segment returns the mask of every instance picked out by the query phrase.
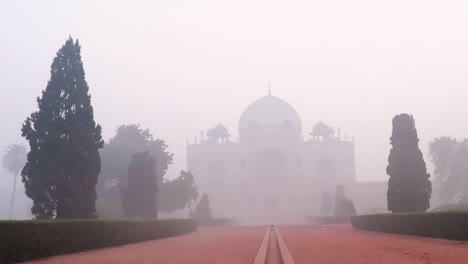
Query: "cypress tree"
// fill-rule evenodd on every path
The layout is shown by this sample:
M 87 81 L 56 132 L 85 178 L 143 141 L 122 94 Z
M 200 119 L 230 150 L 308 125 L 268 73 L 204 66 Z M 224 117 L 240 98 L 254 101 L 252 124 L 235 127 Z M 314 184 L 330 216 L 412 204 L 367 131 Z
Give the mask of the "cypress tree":
M 134 218 L 147 220 L 156 219 L 158 214 L 157 213 L 156 194 L 157 196 L 157 179 L 155 167 L 155 160 L 152 155 L 149 154 L 149 150 L 145 152 L 140 152 L 136 153 L 132 156 L 130 164 L 128 168 L 128 182 L 127 187 L 123 190 L 122 201 L 123 211 L 128 218 Z
M 192 215 L 193 218 L 199 220 L 208 220 L 212 218 L 211 208 L 210 207 L 208 196 L 207 194 L 203 194 L 203 195 L 197 206 Z
M 45 89 L 37 100 L 39 109 L 28 117 L 22 127 L 22 135 L 29 141 L 30 149 L 25 166 L 22 171 L 22 181 L 24 182 L 27 196 L 33 200 L 32 213 L 36 219 L 65 218 L 96 218 L 95 202 L 97 198 L 95 188 L 100 170 L 100 157 L 97 149 L 104 147 L 101 135 L 101 127 L 95 123 L 88 85 L 86 81 L 80 52 L 81 48 L 78 41 L 74 42 L 71 36 L 57 53 L 51 66 L 51 77 Z
M 388 183 L 387 201 L 388 205 L 388 210 L 392 212 L 419 212 L 426 211 L 429 207 L 429 200 L 432 192 L 431 183 L 429 180 L 430 174 L 427 174 L 426 165 L 421 152 L 418 146 L 418 141 L 417 132 L 414 119 L 411 115 L 405 114 L 401 114 L 394 117 L 392 122 L 393 126 L 392 135 L 390 139 L 392 147 L 388 159 L 387 173 L 390 177 Z

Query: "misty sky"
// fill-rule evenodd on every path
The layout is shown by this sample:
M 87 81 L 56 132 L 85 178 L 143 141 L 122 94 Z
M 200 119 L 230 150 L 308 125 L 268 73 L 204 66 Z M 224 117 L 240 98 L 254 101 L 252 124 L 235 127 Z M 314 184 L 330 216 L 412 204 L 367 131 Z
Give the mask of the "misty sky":
M 405 111 L 414 115 L 420 139 L 420 146 L 427 160 L 427 143 L 436 136 L 467 137 L 468 89 L 468 1 L 399 0 L 395 1 L 356 0 L 306 1 L 230 1 L 212 0 L 184 1 L 180 0 L 160 1 L 71 1 L 3 1 L 0 10 L 0 121 L 0 150 L 2 154 L 9 143 L 26 143 L 20 136 L 21 123 L 37 108 L 36 98 L 45 87 L 50 76 L 50 65 L 56 52 L 70 35 L 79 39 L 96 121 L 102 125 L 105 140 L 111 138 L 120 124 L 140 123 L 143 128 L 149 128 L 157 138 L 165 139 L 175 156 L 175 163 L 169 172 L 171 178 L 181 169 L 185 169 L 185 151 L 186 137 L 191 140 L 201 132 L 221 122 L 227 126 L 234 140 L 237 136 L 237 124 L 243 110 L 253 101 L 266 94 L 270 80 L 273 95 L 279 96 L 296 108 L 302 119 L 306 140 L 314 124 L 321 120 L 356 137 L 357 179 L 362 180 L 385 180 L 392 116 Z M 9 199 L 12 177 L 0 169 L 0 218 Z M 23 194 L 21 206 L 27 207 Z

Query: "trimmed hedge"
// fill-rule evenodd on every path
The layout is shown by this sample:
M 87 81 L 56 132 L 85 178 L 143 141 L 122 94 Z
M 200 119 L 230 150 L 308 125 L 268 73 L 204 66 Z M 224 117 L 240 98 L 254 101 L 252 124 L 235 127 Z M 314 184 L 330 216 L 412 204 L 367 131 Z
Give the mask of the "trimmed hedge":
M 372 231 L 419 236 L 455 240 L 464 241 L 468 241 L 468 211 L 462 212 L 442 212 L 420 213 L 394 213 L 370 215 L 364 215 L 352 217 L 351 221 L 354 228 Z
M 139 221 L 117 221 L 95 220 L 61 220 L 39 221 L 0 221 L 0 263 L 10 263 L 36 259 L 51 256 L 76 252 L 137 242 L 168 237 L 185 233 L 195 231 L 197 227 L 197 221 L 186 219 L 180 219 L 174 220 Z
M 350 222 L 350 217 L 338 216 L 324 216 L 320 217 L 309 217 L 307 218 L 307 222 L 313 224 L 318 224 L 322 225 L 329 224 L 349 224 Z
M 207 227 L 222 226 L 230 226 L 235 225 L 237 224 L 235 220 L 231 219 L 228 219 L 216 218 L 214 219 L 210 219 L 198 220 L 198 225 L 201 226 Z

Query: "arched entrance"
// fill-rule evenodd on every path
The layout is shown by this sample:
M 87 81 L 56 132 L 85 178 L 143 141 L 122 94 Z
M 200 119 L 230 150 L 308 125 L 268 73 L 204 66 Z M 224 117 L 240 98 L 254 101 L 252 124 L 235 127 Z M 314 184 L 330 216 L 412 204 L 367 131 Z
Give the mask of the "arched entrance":
M 283 151 L 273 147 L 267 147 L 262 150 L 256 155 L 255 164 L 255 175 L 257 182 L 261 183 L 270 184 L 280 182 L 286 178 L 287 170 L 287 159 L 286 155 Z
M 209 161 L 207 168 L 207 182 L 211 184 L 224 184 L 226 181 L 227 175 L 227 171 L 228 173 L 226 162 L 222 160 L 214 160 L 210 162 Z

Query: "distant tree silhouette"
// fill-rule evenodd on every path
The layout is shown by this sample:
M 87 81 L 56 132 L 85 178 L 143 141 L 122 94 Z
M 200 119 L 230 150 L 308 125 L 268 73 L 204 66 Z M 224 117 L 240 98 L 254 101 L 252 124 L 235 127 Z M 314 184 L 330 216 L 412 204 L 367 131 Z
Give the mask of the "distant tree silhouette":
M 393 126 L 392 135 L 390 139 L 392 147 L 388 159 L 387 173 L 390 177 L 388 182 L 387 203 L 388 210 L 392 212 L 418 212 L 425 211 L 430 207 L 429 202 L 432 190 L 430 181 L 429 180 L 430 174 L 427 173 L 426 166 L 421 152 L 418 146 L 418 139 L 413 116 L 406 114 L 401 114 L 394 117 L 392 122 Z
M 207 136 L 209 141 L 214 141 L 219 142 L 220 140 L 223 141 L 227 141 L 227 140 L 230 136 L 230 135 L 226 127 L 221 124 L 219 124 L 213 128 L 208 130 L 207 132 Z
M 164 140 L 155 139 L 148 129 L 141 129 L 139 125 L 135 124 L 123 125 L 119 126 L 114 137 L 109 140 L 101 151 L 102 161 L 102 171 L 99 179 L 98 188 L 98 201 L 100 214 L 104 217 L 109 218 L 122 218 L 123 214 L 121 204 L 121 191 L 127 187 L 128 169 L 132 155 L 138 152 L 144 152 L 148 151 L 155 159 L 155 168 L 158 186 L 162 189 L 163 179 L 168 167 L 173 162 L 173 154 L 169 153 L 167 149 L 167 145 Z
M 192 215 L 193 218 L 199 220 L 208 220 L 212 218 L 212 215 L 208 197 L 208 195 L 204 193 L 196 208 L 193 212 Z
M 127 178 L 127 171 L 132 155 L 138 152 L 143 152 L 148 151 L 156 159 L 155 167 L 159 185 L 163 182 L 163 178 L 170 164 L 172 164 L 173 159 L 173 155 L 167 151 L 167 145 L 164 140 L 155 139 L 148 129 L 141 129 L 139 125 L 135 124 L 123 125 L 119 126 L 114 137 L 109 140 L 101 151 L 102 161 L 102 171 L 99 184 L 99 192 L 103 191 L 108 188 L 107 183 L 111 180 L 116 180 L 119 185 L 126 186 Z
M 441 137 L 435 139 L 429 143 L 429 155 L 434 166 L 434 171 L 435 179 L 440 188 L 440 198 L 443 203 L 457 203 L 461 202 L 468 203 L 468 197 L 467 189 L 468 179 L 468 140 L 457 141 L 456 139 L 448 137 Z
M 355 207 L 353 202 L 347 198 L 346 199 L 345 189 L 343 185 L 338 185 L 336 186 L 335 199 L 335 216 L 343 217 L 343 216 L 347 217 L 356 215 L 356 212 Z
M 159 191 L 158 198 L 159 196 L 158 209 L 161 211 L 170 212 L 188 207 L 190 207 L 192 201 L 196 200 L 198 196 L 197 186 L 195 184 L 194 177 L 191 172 L 181 171 L 179 177 L 171 181 L 165 181 L 161 187 Z
M 102 147 L 101 127 L 95 123 L 89 90 L 86 80 L 80 53 L 81 48 L 78 41 L 74 42 L 71 36 L 57 53 L 51 67 L 51 77 L 45 89 L 37 100 L 39 110 L 33 113 L 25 122 L 22 129 L 22 135 L 29 141 L 30 151 L 28 155 L 27 162 L 22 171 L 22 179 L 25 185 L 26 195 L 33 200 L 32 213 L 36 219 L 61 218 L 96 218 L 96 210 L 95 206 L 96 196 L 95 188 L 100 170 L 100 158 L 98 149 Z
M 141 153 L 136 153 L 132 156 L 130 164 L 128 168 L 128 184 L 126 188 L 122 189 L 122 204 L 124 213 L 128 218 L 135 219 L 133 218 L 147 220 L 156 219 L 158 214 L 157 209 L 156 197 L 157 191 L 157 181 L 155 167 L 155 161 L 152 155 L 150 155 L 148 151 Z
M 11 198 L 10 201 L 9 214 L 9 218 L 12 219 L 13 217 L 13 210 L 15 197 L 16 189 L 17 178 L 23 168 L 26 161 L 27 149 L 24 145 L 20 144 L 13 144 L 9 146 L 8 145 L 8 149 L 3 157 L 2 162 L 4 168 L 12 174 L 14 175 L 14 179 Z

